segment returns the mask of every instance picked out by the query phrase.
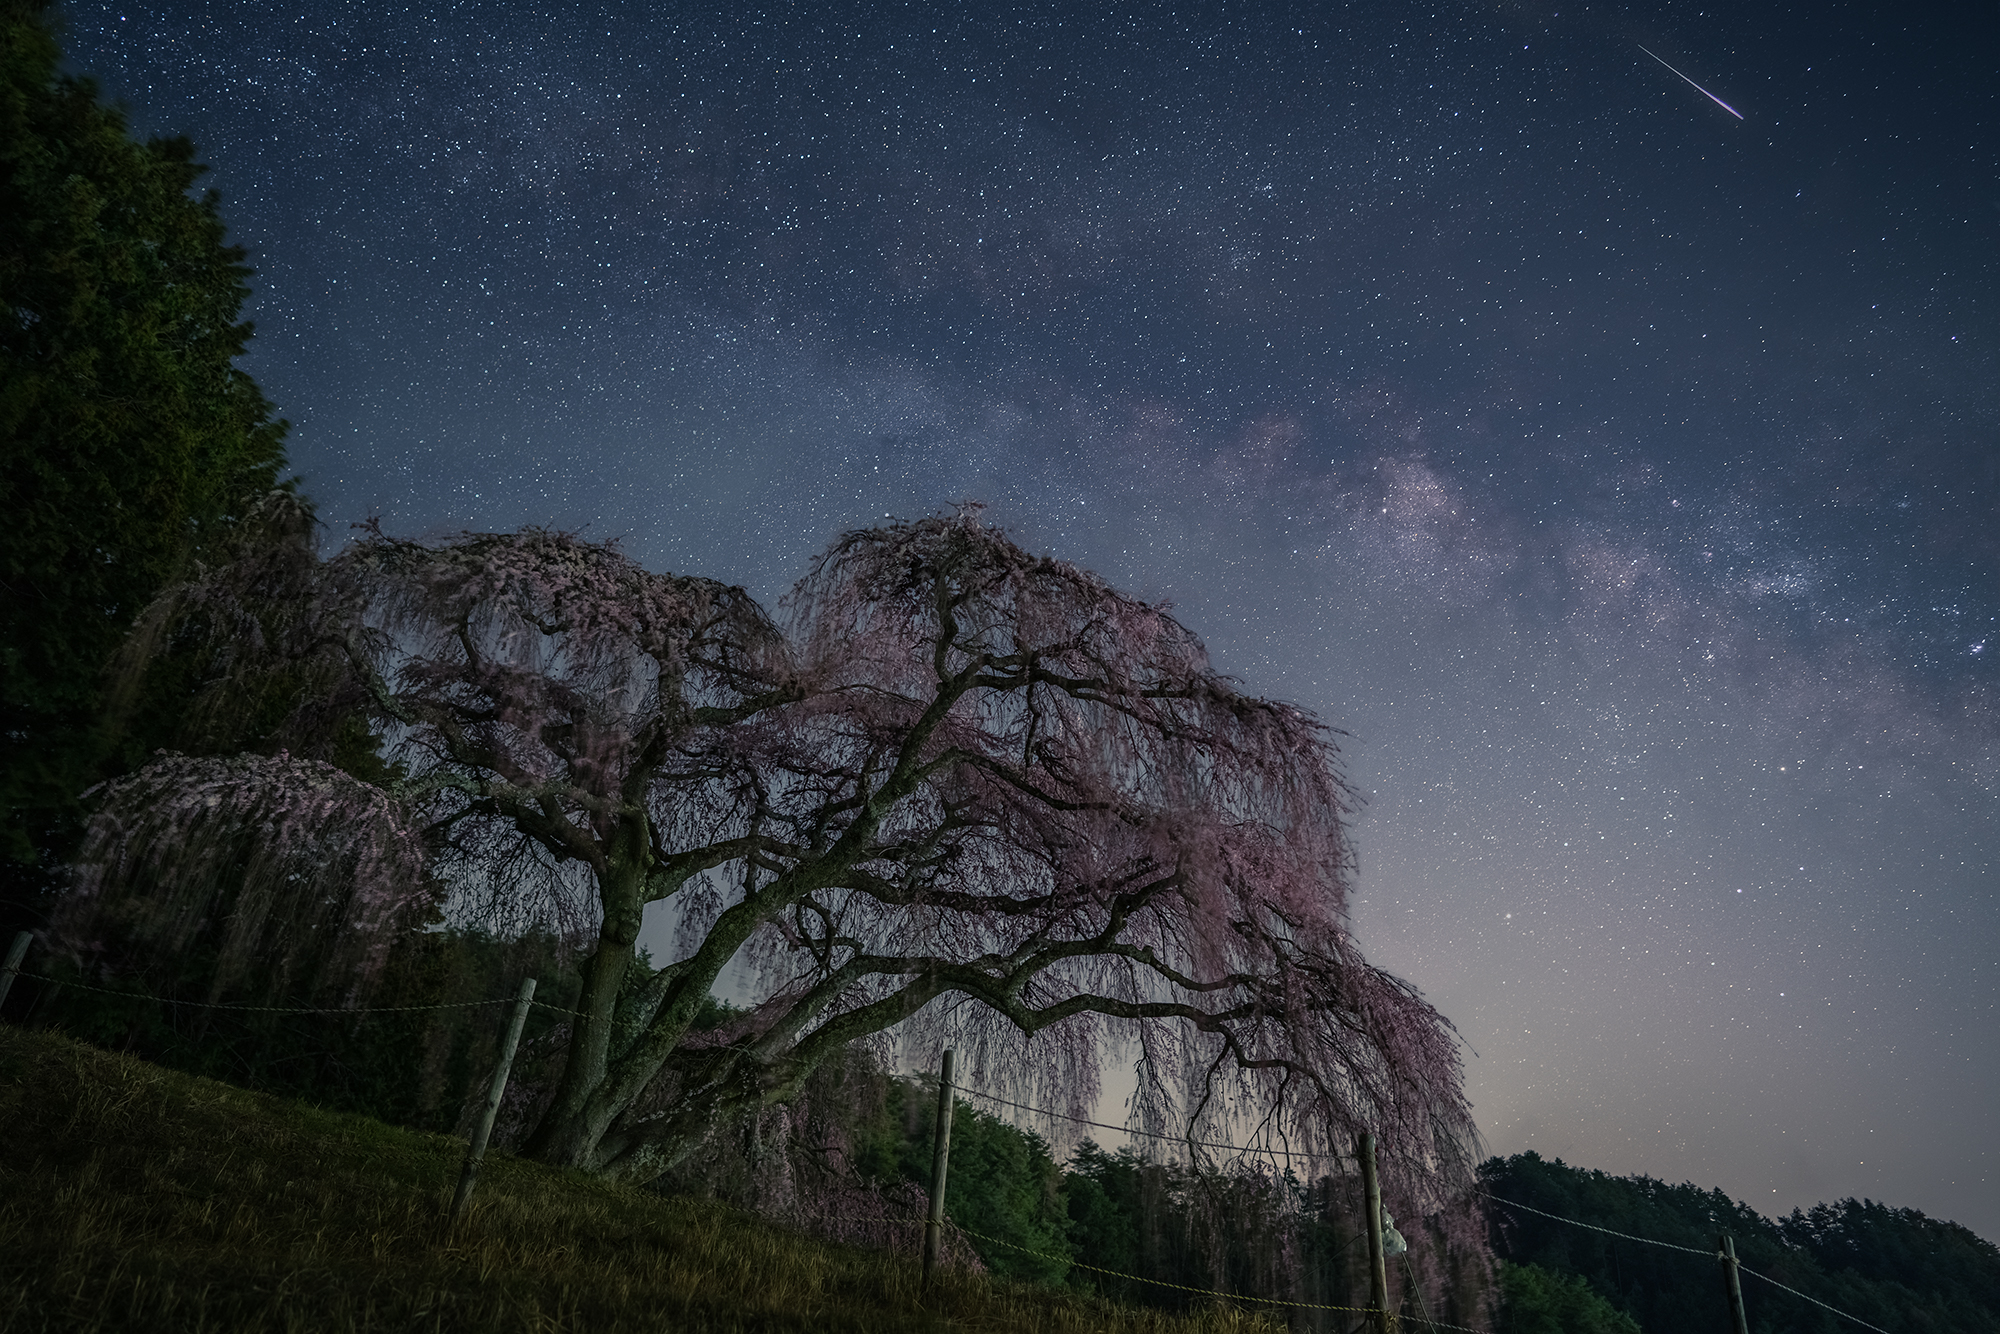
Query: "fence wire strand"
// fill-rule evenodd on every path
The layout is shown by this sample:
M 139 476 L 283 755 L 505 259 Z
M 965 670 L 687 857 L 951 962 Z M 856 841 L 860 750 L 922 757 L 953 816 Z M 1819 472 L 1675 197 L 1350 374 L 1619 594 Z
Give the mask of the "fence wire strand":
M 1568 1218 L 1497 1197 L 1486 1192 L 1479 1192 L 1483 1197 L 1501 1205 L 1519 1209 L 1558 1221 L 1628 1240 L 1711 1258 L 1715 1252 L 1633 1235 Z
M 961 1225 L 947 1222 L 948 1226 L 964 1235 L 1053 1262 L 1109 1276 L 1168 1288 L 1197 1295 L 1220 1297 L 1225 1299 L 1314 1310 L 1338 1311 L 1365 1314 L 1377 1314 L 1376 1308 L 1359 1308 L 1262 1297 L 1204 1289 L 1120 1272 L 1053 1255 L 965 1228 Z M 1485 1334 L 1482 1330 L 1470 1334 Z
M 1721 1258 L 1717 1253 L 1620 1232 L 1547 1212 L 1481 1192 L 1484 1197 L 1500 1205 L 1519 1209 L 1558 1221 L 1628 1240 L 1706 1257 Z M 1889 1334 L 1885 1330 L 1751 1268 L 1737 1260 L 1738 1269 L 1845 1319 L 1881 1334 Z
M 264 1006 L 235 1003 L 196 1001 L 104 987 L 17 970 L 14 975 L 22 979 L 101 994 L 183 1007 L 261 1013 L 304 1014 L 354 1014 L 407 1013 L 478 1008 L 513 1004 L 513 998 L 403 1006 L 355 1007 L 308 1007 Z M 530 1001 L 531 1007 L 570 1017 L 583 1017 L 582 1012 L 539 1001 Z
M 1200 1288 L 1122 1272 L 1041 1251 L 970 1229 L 946 1218 L 942 1225 L 962 1235 L 1059 1264 L 1125 1280 L 1168 1288 L 1190 1294 L 1302 1309 L 1332 1311 L 1367 1315 L 1378 1314 L 1377 1307 L 1356 1307 L 1270 1298 Z M 815 1213 L 793 1216 L 794 1221 L 814 1220 L 847 1223 L 890 1223 L 914 1226 L 927 1225 L 926 1218 L 891 1216 L 861 1216 Z M 1458 1331 L 1462 1334 L 1489 1334 L 1485 1331 L 1429 1319 L 1426 1312 L 1420 1322 L 1433 1328 Z
M 15 974 L 18 978 L 124 998 L 186 1007 L 263 1013 L 312 1014 L 352 1014 L 397 1013 L 474 1008 L 510 1004 L 512 999 L 499 999 L 426 1005 L 375 1007 L 308 1007 L 264 1006 L 233 1003 L 195 1001 L 104 987 L 22 971 Z
M 1879 1334 L 1889 1334 L 1889 1332 L 1815 1298 L 1744 1265 L 1738 1260 L 1738 1267 L 1741 1271 L 1803 1299 L 1832 1313 L 1862 1326 Z
M 971 1089 L 954 1090 L 995 1103 L 1032 1113 L 1128 1134 L 1177 1143 L 1182 1143 L 1249 1154 L 1275 1153 L 1289 1157 L 1297 1156 L 1286 1150 L 1267 1148 L 1258 1148 L 1212 1141 L 1193 1141 L 1178 1137 L 1126 1128 L 1032 1106 Z M 1630 1234 L 1569 1218 L 1504 1199 L 1482 1191 L 1480 1195 L 1497 1204 L 1518 1209 L 1550 1219 L 1634 1242 L 1706 1257 L 1713 1255 L 1710 1251 Z M 1888 1334 L 1881 1328 L 1750 1268 L 1739 1261 L 1739 1269 L 1830 1312 L 1880 1334 Z M 981 1238 L 1031 1254 L 1042 1255 L 1010 1243 L 991 1238 Z M 1307 1306 L 1311 1304 L 1279 1302 L 1275 1299 L 1246 1297 L 1242 1300 L 1273 1302 L 1295 1306 Z M 1461 1329 L 1466 1328 L 1427 1320 L 1427 1314 L 1424 1321 L 1438 1328 Z M 1326 1307 L 1314 1307 L 1313 1309 L 1351 1310 L 1356 1308 Z M 1139 1278 L 1140 1282 L 1159 1283 L 1162 1281 Z M 1181 1288 L 1181 1285 L 1162 1283 L 1162 1286 Z M 1096 1269 L 1092 1266 L 1081 1265 L 1088 1269 Z M 1118 1275 L 1129 1279 L 1136 1276 Z M 1188 1291 L 1206 1291 L 1194 1289 L 1182 1289 Z M 1058 1257 L 1042 1256 L 1052 1260 Z M 1212 1293 L 1223 1297 L 1228 1294 Z M 982 1234 L 968 1233 L 977 1237 Z
M 1285 1157 L 1311 1159 L 1337 1156 L 1328 1154 L 1313 1154 L 1274 1147 L 1253 1148 L 1224 1142 L 1189 1139 L 1185 1137 L 1134 1129 L 1028 1105 L 970 1088 L 955 1088 L 954 1092 L 1040 1115 L 1108 1130 L 1127 1135 L 1198 1147 L 1224 1150 L 1253 1155 L 1266 1154 Z

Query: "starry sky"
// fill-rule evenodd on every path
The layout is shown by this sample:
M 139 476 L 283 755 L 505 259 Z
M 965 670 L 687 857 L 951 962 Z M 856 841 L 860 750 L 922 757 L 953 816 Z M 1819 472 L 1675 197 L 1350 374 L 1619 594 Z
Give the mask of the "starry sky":
M 464 3 L 69 3 L 67 49 L 146 130 L 193 136 L 257 270 L 251 371 L 293 424 L 292 458 L 333 529 L 374 514 L 402 534 L 548 523 L 620 540 L 648 565 L 727 579 L 774 598 L 837 531 L 979 498 L 1016 537 L 1174 605 L 1249 690 L 1303 702 L 1343 729 L 1363 812 L 1355 924 L 1372 958 L 1420 985 L 1467 1039 L 1469 1088 L 1489 1148 L 1722 1188 L 1772 1213 L 1852 1194 L 1920 1208 L 2000 1239 L 2000 902 L 2000 320 L 2000 78 L 1974 6 L 1453 4 L 1003 5 Z

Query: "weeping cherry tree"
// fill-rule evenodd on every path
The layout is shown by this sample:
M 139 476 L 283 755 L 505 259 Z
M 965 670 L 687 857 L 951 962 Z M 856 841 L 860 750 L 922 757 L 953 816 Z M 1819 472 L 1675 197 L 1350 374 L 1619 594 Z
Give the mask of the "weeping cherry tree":
M 304 683 L 300 714 L 364 707 L 393 746 L 399 776 L 378 793 L 397 818 L 348 825 L 343 837 L 385 844 L 346 861 L 372 914 L 437 880 L 461 920 L 555 924 L 581 933 L 583 989 L 560 1080 L 525 1148 L 543 1160 L 643 1182 L 687 1157 L 718 1124 L 793 1098 L 816 1067 L 855 1042 L 898 1043 L 917 1057 L 956 1044 L 988 1086 L 1067 1110 L 1087 1110 L 1107 1050 L 1138 1053 L 1140 1122 L 1195 1138 L 1248 1133 L 1326 1161 L 1374 1129 L 1398 1199 L 1439 1202 L 1468 1181 L 1475 1148 L 1455 1034 L 1413 988 L 1364 961 L 1348 926 L 1350 800 L 1330 730 L 1300 708 L 1247 695 L 1213 669 L 1196 637 L 1162 608 L 1124 596 L 1079 567 L 1027 552 L 968 511 L 846 534 L 822 555 L 773 617 L 738 587 L 647 571 L 612 548 L 537 529 L 418 544 L 372 533 L 335 558 L 298 571 L 268 645 Z M 199 891 L 174 868 L 199 864 L 142 817 L 180 781 L 168 766 L 136 778 L 101 809 L 74 929 L 140 891 L 158 898 L 166 921 Z M 212 574 L 200 595 L 214 606 L 273 581 L 250 563 Z M 699 1021 L 722 980 L 750 987 L 752 1002 L 717 1029 Z M 649 967 L 637 946 L 649 908 L 674 930 L 668 963 Z M 268 806 L 286 791 L 253 765 L 237 775 Z M 423 849 L 423 875 L 386 850 L 399 838 Z

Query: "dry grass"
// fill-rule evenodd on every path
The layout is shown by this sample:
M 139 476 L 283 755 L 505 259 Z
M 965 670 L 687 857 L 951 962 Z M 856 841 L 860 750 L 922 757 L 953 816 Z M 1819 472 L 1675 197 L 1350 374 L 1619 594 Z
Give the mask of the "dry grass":
M 447 1240 L 439 1228 L 464 1148 L 455 1138 L 409 1132 L 183 1075 L 52 1036 L 0 1027 L 0 1329 L 11 1331 L 480 1331 L 553 1331 L 924 1330 L 1243 1334 L 1274 1328 L 1257 1317 L 1223 1309 L 1184 1320 L 955 1273 L 926 1296 L 908 1260 L 814 1242 L 704 1202 L 657 1197 L 498 1155 L 488 1159 L 468 1222 Z

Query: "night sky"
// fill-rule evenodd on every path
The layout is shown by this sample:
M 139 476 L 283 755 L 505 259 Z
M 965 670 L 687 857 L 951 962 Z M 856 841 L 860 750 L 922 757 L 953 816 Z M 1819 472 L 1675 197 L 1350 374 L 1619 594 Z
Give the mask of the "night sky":
M 1371 958 L 1418 983 L 1467 1039 L 1470 1090 L 1489 1148 L 1721 1187 L 1771 1213 L 1851 1194 L 1924 1209 L 2000 1239 L 2000 902 L 2000 318 L 2000 70 L 1987 6 L 1399 5 L 861 7 L 513 4 L 109 5 L 73 2 L 66 46 L 146 130 L 193 136 L 258 271 L 251 372 L 292 421 L 291 456 L 335 535 L 372 514 L 403 535 L 543 523 L 621 539 L 644 563 L 781 592 L 837 531 L 977 499 L 1015 536 L 1173 604 L 1248 689 L 1302 702 L 1349 732 L 1351 776 L 1366 796 L 1355 923 Z

